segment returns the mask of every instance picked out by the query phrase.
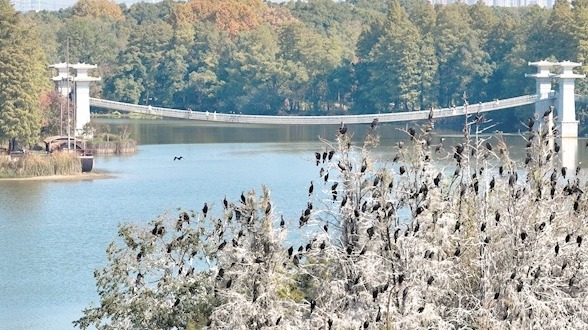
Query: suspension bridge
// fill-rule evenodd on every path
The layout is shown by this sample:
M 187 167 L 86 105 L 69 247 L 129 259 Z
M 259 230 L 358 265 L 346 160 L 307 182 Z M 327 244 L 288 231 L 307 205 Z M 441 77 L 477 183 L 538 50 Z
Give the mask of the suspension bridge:
M 468 104 L 446 108 L 407 112 L 349 115 L 319 116 L 285 116 L 240 114 L 165 108 L 148 105 L 139 105 L 94 98 L 90 98 L 87 92 L 89 81 L 94 81 L 100 78 L 89 78 L 84 71 L 80 79 L 72 79 L 81 82 L 79 91 L 76 83 L 76 118 L 82 118 L 82 121 L 76 121 L 76 129 L 81 131 L 82 127 L 89 121 L 89 106 L 111 110 L 174 118 L 225 123 L 257 124 L 278 125 L 282 124 L 297 125 L 348 124 L 357 124 L 372 123 L 375 118 L 381 123 L 423 120 L 431 117 L 436 119 L 441 118 L 509 109 L 521 106 L 535 104 L 535 116 L 540 117 L 548 108 L 553 107 L 562 137 L 578 137 L 578 124 L 575 113 L 575 103 L 578 98 L 574 93 L 575 80 L 586 76 L 573 73 L 573 68 L 582 64 L 568 61 L 558 62 L 538 61 L 528 65 L 537 67 L 537 73 L 524 75 L 536 79 L 536 94 L 497 100 L 475 104 Z M 58 84 L 58 88 L 63 94 L 64 85 L 59 85 L 63 80 L 63 76 L 70 73 L 60 71 L 60 76 L 53 78 Z M 551 91 L 552 83 L 556 78 L 559 84 L 559 91 Z M 84 70 L 89 68 L 85 65 L 78 65 Z M 551 72 L 554 68 L 561 73 L 556 74 Z M 55 64 L 55 68 L 64 67 Z

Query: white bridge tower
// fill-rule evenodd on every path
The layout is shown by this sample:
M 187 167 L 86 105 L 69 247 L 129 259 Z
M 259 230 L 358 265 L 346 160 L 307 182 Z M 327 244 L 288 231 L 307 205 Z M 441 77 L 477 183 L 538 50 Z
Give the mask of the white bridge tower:
M 585 78 L 585 75 L 582 75 L 573 73 L 573 68 L 583 65 L 579 63 L 567 61 L 559 62 L 540 61 L 538 62 L 529 62 L 528 65 L 537 67 L 538 71 L 536 74 L 526 74 L 525 77 L 531 77 L 536 79 L 536 85 L 537 101 L 535 104 L 535 112 L 537 117 L 541 118 L 549 106 L 553 105 L 557 114 L 557 124 L 562 138 L 578 138 L 578 123 L 575 112 L 575 97 L 574 92 L 575 84 L 575 80 Z M 559 84 L 559 92 L 557 93 L 551 90 L 551 84 L 555 78 Z M 551 104 L 552 95 L 555 94 L 555 104 Z M 550 69 L 556 69 L 559 73 L 551 73 Z
M 91 82 L 101 80 L 101 78 L 88 76 L 88 70 L 97 68 L 98 66 L 84 63 L 71 64 L 65 63 L 61 63 L 48 66 L 58 70 L 58 76 L 51 78 L 56 84 L 56 89 L 62 96 L 69 97 L 75 101 L 75 135 L 78 136 L 82 134 L 85 125 L 90 122 L 90 113 L 89 90 Z M 74 69 L 76 72 L 75 76 L 70 76 L 70 69 Z

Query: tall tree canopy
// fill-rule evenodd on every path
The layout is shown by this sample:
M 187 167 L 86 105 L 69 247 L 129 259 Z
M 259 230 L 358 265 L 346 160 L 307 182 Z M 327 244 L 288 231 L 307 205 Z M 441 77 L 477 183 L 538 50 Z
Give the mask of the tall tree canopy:
M 35 31 L 23 23 L 21 16 L 16 12 L 8 0 L 0 0 L 0 141 L 14 138 L 23 143 L 28 144 L 36 142 L 39 136 L 41 124 L 40 105 L 40 95 L 47 83 L 45 56 L 41 47 L 39 38 Z

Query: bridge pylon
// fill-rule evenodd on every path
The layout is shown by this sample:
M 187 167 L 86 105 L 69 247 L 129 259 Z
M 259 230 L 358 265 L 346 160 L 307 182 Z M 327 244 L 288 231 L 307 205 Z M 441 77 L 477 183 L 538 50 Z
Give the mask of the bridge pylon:
M 48 66 L 58 70 L 58 76 L 51 78 L 55 82 L 57 91 L 64 97 L 69 97 L 75 101 L 75 129 L 74 134 L 77 136 L 82 135 L 83 131 L 85 125 L 90 122 L 90 102 L 89 87 L 91 82 L 101 80 L 101 77 L 92 77 L 88 75 L 88 70 L 97 68 L 98 66 L 84 63 L 71 64 L 67 63 L 60 63 Z M 70 69 L 74 69 L 76 72 L 75 76 L 71 76 Z
M 557 114 L 557 124 L 562 138 L 578 138 L 578 124 L 575 113 L 575 99 L 574 94 L 575 80 L 585 78 L 585 75 L 582 75 L 573 73 L 573 68 L 583 65 L 579 63 L 567 61 L 559 62 L 551 62 L 543 60 L 536 62 L 529 62 L 528 66 L 536 66 L 539 71 L 535 74 L 525 74 L 526 77 L 531 77 L 536 79 L 536 85 L 537 101 L 535 104 L 535 113 L 537 118 L 541 118 L 549 106 L 553 106 Z M 558 94 L 551 90 L 551 83 L 556 79 L 560 85 Z M 552 125 L 553 112 L 548 119 L 549 128 Z M 559 69 L 560 73 L 556 74 L 550 71 L 554 68 Z M 555 105 L 552 101 L 552 93 L 555 93 Z M 542 121 L 536 121 L 539 126 Z
M 567 61 L 556 63 L 557 67 L 561 68 L 561 73 L 555 76 L 559 81 L 559 92 L 557 96 L 557 102 L 556 107 L 558 111 L 558 123 L 560 127 L 560 133 L 562 138 L 578 138 L 578 120 L 576 119 L 575 106 L 575 98 L 574 91 L 576 79 L 582 79 L 587 76 L 573 73 L 573 68 L 583 65 L 580 63 Z

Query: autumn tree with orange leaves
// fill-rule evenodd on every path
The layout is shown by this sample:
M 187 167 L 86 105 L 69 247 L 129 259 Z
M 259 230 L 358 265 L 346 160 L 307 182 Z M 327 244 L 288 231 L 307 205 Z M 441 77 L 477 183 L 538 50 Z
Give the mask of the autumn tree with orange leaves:
M 229 35 L 234 36 L 240 32 L 250 30 L 263 22 L 263 15 L 266 8 L 265 4 L 260 0 L 228 0 L 224 1 L 204 0 L 193 0 L 185 3 L 179 3 L 174 7 L 171 20 L 174 25 L 191 24 L 202 22 L 211 22 L 215 24 L 219 30 L 229 33 Z
M 120 7 L 117 3 L 111 0 L 80 0 L 74 4 L 72 8 L 73 12 L 76 16 L 98 18 L 103 18 L 115 20 L 124 20 L 124 16 Z

